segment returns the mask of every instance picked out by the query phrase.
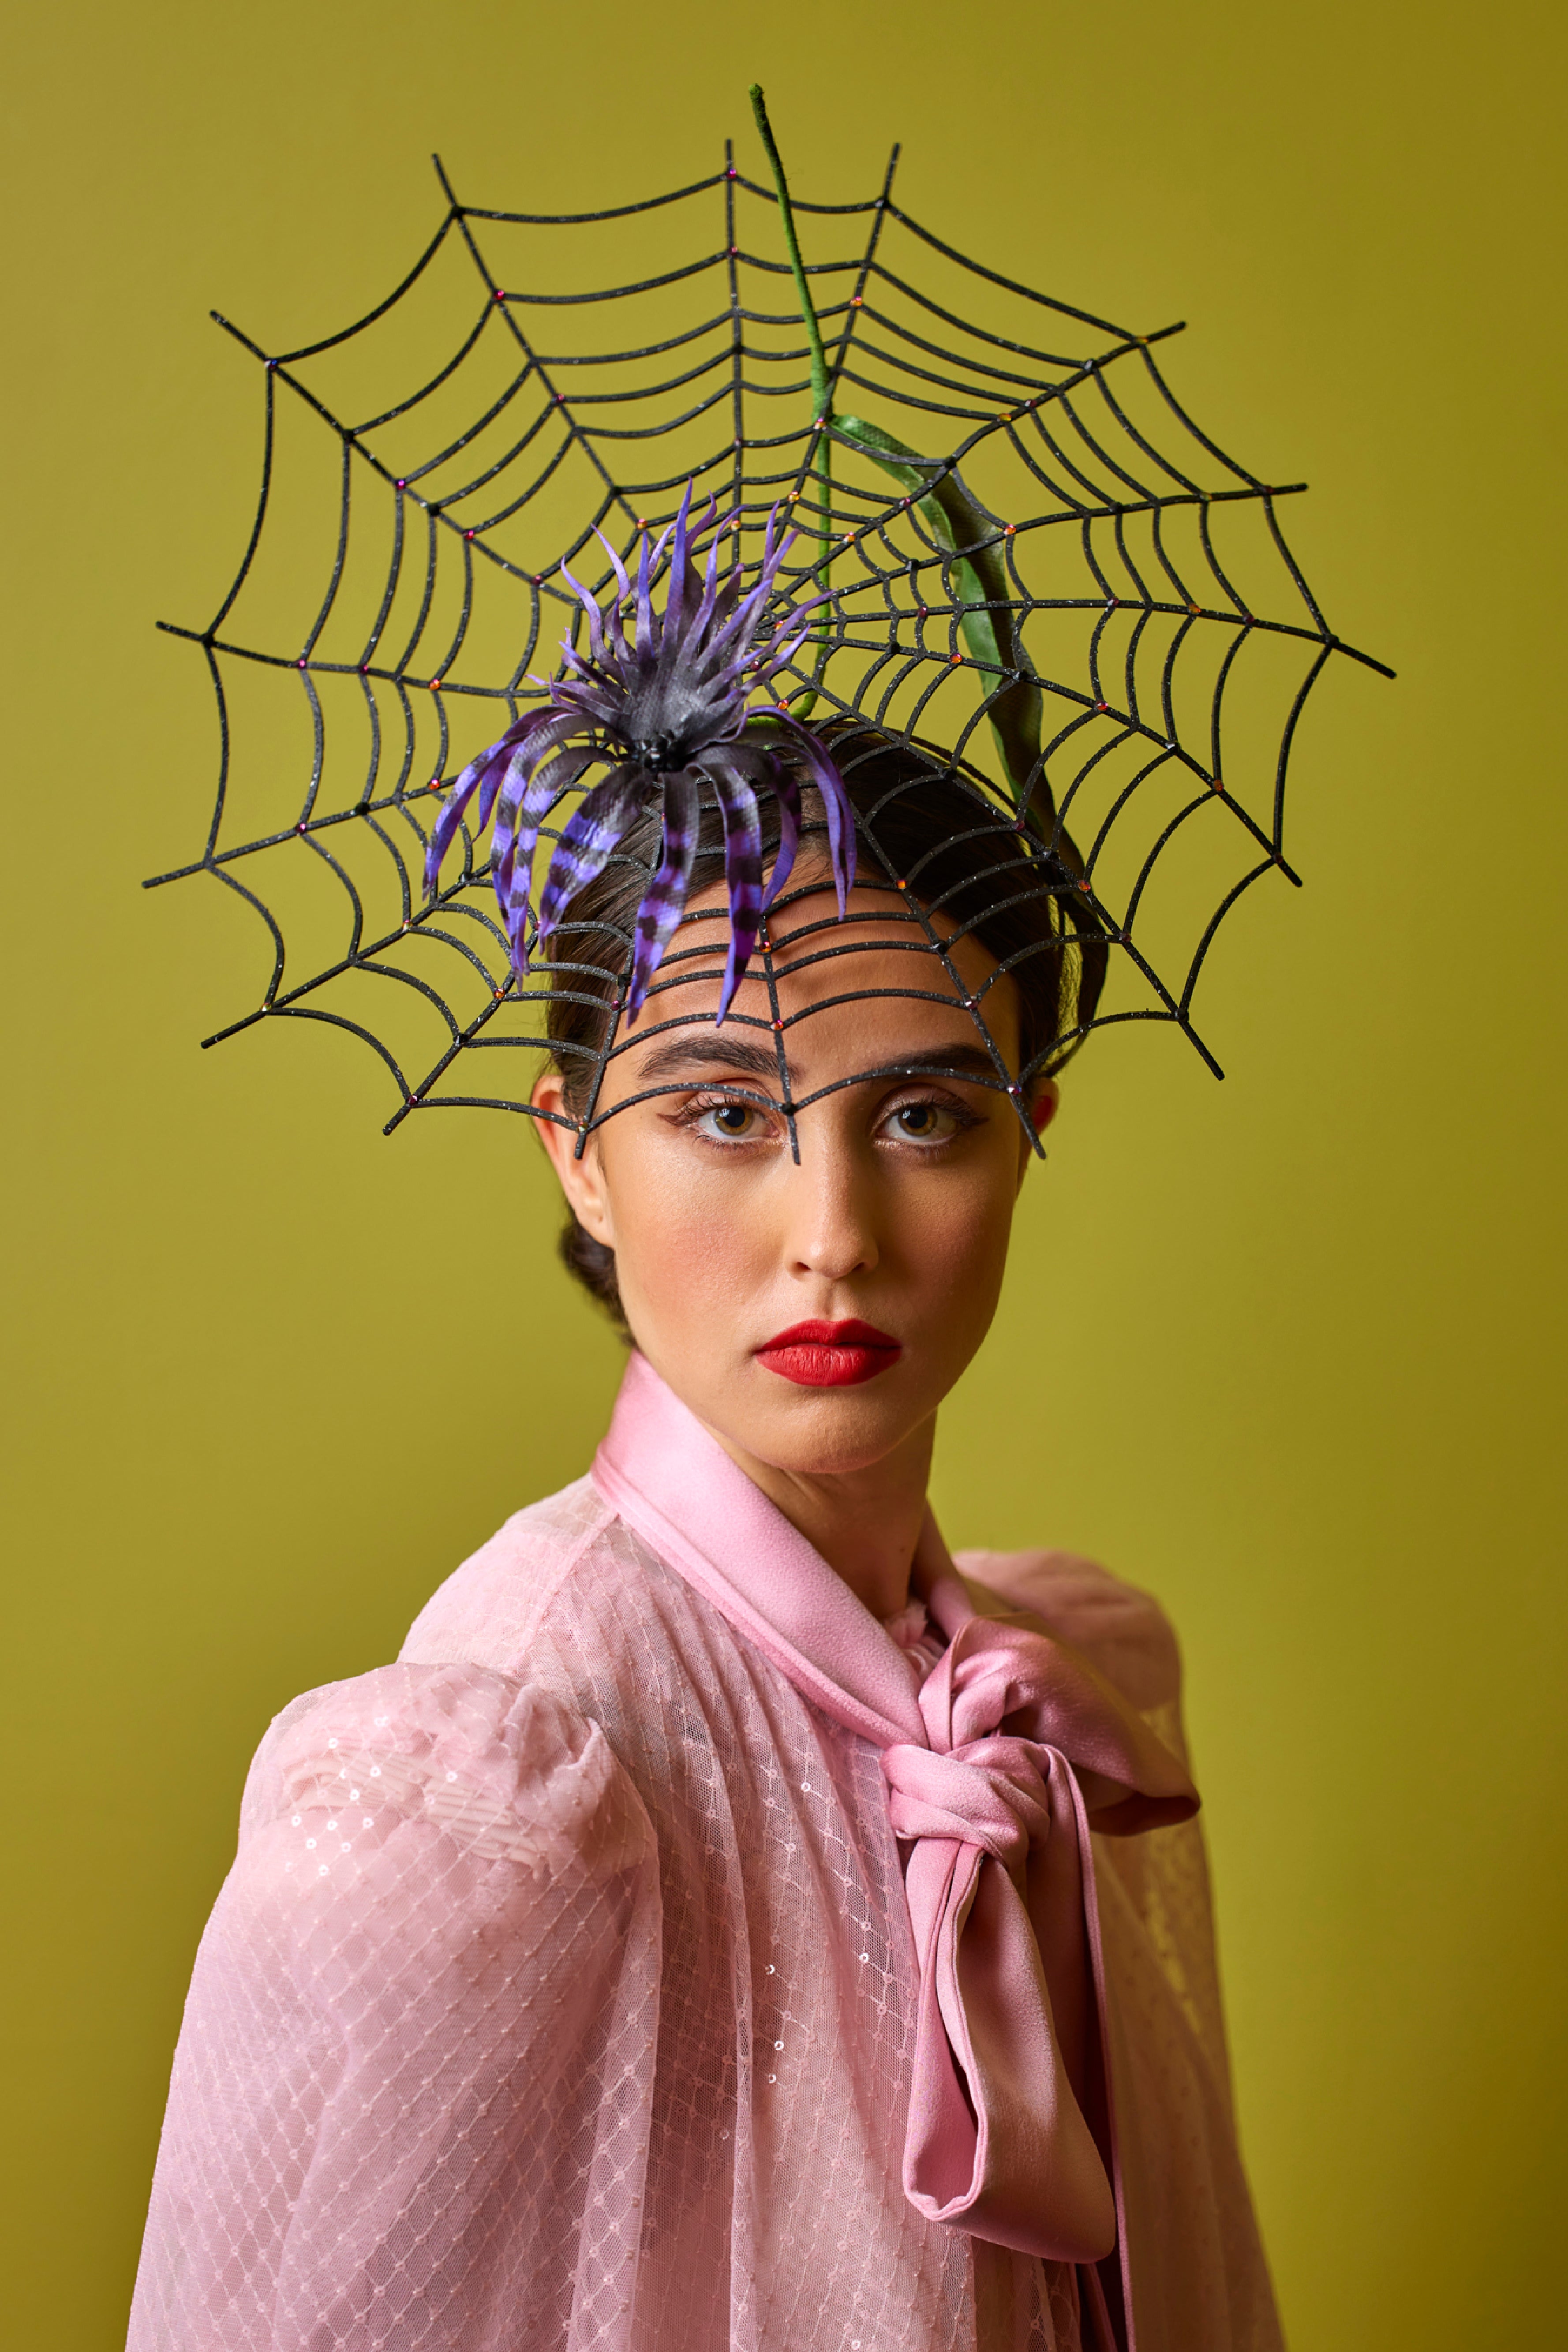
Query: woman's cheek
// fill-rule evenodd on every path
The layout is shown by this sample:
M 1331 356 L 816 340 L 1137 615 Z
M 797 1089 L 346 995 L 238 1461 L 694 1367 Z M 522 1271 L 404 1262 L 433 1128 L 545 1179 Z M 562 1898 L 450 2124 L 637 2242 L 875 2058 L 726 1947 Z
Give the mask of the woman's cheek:
M 931 1309 L 951 1326 L 954 1339 L 975 1346 L 991 1323 L 1005 1268 L 1014 1198 L 1006 1171 L 999 1182 L 985 1170 L 973 1185 L 955 1187 L 930 1202 L 910 1232 L 907 1249 L 911 1270 Z
M 624 1295 L 637 1297 L 663 1328 L 673 1329 L 710 1313 L 716 1300 L 733 1311 L 767 1269 L 761 1202 L 751 1187 L 736 1181 L 738 1171 L 694 1160 L 689 1150 L 661 1165 L 642 1164 L 618 1202 L 611 1195 L 617 1261 Z

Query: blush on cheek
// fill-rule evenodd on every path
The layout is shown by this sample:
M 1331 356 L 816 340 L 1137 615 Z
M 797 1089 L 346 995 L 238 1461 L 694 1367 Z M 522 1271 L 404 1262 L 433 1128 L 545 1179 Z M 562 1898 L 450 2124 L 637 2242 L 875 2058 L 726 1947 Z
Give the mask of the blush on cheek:
M 1013 1200 L 1010 1186 L 1005 1181 L 979 1187 L 946 1203 L 944 1215 L 922 1220 L 919 1230 L 910 1236 L 910 1274 L 932 1327 L 941 1328 L 954 1359 L 952 1378 L 956 1379 L 990 1328 L 1000 1294 L 1008 1253 Z
M 614 1220 L 618 1282 L 633 1330 L 646 1345 L 674 1344 L 695 1360 L 716 1351 L 729 1357 L 737 1329 L 746 1326 L 748 1310 L 774 1270 L 756 1204 L 734 1198 L 728 1186 L 659 1181 L 647 1166 L 616 1199 Z

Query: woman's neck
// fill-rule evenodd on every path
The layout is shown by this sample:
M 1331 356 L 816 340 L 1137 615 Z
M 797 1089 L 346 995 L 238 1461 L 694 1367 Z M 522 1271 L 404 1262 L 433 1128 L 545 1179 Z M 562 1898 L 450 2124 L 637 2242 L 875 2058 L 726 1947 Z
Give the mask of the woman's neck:
M 829 1564 L 873 1615 L 886 1620 L 908 1603 L 912 1563 L 926 1512 L 926 1493 L 934 1439 L 934 1413 L 888 1455 L 864 1468 L 835 1474 L 801 1474 L 753 1457 L 716 1428 L 710 1433 L 782 1514 Z

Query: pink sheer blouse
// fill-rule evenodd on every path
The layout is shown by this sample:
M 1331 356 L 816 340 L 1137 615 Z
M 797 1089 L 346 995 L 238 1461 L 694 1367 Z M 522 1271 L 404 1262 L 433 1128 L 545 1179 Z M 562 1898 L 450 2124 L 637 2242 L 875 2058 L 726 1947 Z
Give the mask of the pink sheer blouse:
M 958 1580 L 937 1541 L 923 1549 L 911 1610 L 882 1627 L 637 1356 L 590 1478 L 518 1515 L 439 1590 L 395 1664 L 294 1701 L 264 1738 L 246 1789 L 238 1853 L 201 1945 L 177 2053 L 132 2321 L 130 2352 L 1275 2352 L 1280 2337 L 1232 2125 L 1203 1853 L 1173 1707 L 1142 1717 L 1085 1656 Z

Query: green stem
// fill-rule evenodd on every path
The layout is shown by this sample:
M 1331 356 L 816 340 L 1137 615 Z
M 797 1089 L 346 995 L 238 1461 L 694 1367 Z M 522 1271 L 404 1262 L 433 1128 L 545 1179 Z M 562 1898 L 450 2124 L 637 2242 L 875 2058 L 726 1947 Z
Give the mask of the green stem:
M 772 131 L 761 86 L 752 84 L 749 92 L 757 128 L 771 163 L 786 247 L 809 346 L 814 421 L 817 435 L 814 463 L 818 478 L 818 538 L 820 550 L 817 585 L 826 589 L 831 553 L 831 397 L 827 360 L 798 241 L 784 167 Z M 828 637 L 828 625 L 825 616 L 816 630 L 820 647 L 816 674 L 820 679 Z M 801 705 L 801 715 L 808 715 L 816 699 L 815 693 Z

